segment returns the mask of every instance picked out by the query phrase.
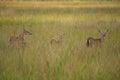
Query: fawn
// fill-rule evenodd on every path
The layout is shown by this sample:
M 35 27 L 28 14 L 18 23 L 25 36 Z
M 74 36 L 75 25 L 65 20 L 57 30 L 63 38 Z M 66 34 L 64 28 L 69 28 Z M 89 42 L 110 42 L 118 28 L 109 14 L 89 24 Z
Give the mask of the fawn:
M 58 34 L 57 38 L 58 36 L 58 39 L 51 39 L 50 43 L 52 44 L 50 45 L 55 44 L 61 44 L 64 37 L 64 34 Z
M 10 36 L 9 41 L 11 46 L 12 45 L 14 44 L 17 45 L 17 47 L 25 45 L 25 35 L 32 35 L 32 33 L 31 33 L 25 29 L 23 29 L 22 33 L 20 35 L 16 35 Z

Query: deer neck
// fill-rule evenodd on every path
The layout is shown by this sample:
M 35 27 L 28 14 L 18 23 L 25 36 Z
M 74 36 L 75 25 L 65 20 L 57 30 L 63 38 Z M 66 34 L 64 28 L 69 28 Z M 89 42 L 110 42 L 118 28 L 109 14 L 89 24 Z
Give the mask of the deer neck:
M 21 35 L 22 40 L 26 39 L 25 38 L 25 34 L 23 32 Z
M 104 36 L 102 34 L 100 40 L 101 38 L 101 42 L 105 41 L 104 40 Z
M 58 41 L 58 43 L 62 42 L 62 38 L 59 38 Z

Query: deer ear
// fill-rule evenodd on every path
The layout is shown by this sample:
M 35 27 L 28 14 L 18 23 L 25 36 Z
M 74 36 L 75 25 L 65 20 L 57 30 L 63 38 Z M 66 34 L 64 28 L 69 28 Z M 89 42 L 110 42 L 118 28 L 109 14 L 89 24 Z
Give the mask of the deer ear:
M 98 32 L 102 34 L 103 32 L 99 29 L 98 28 Z
M 59 36 L 58 32 L 57 35 L 58 36 Z
M 25 29 L 24 25 L 23 27 L 23 31 Z
M 25 31 L 24 27 L 23 30 L 24 31 Z
M 106 34 L 109 30 L 108 28 L 107 31 L 106 29 L 104 33 Z

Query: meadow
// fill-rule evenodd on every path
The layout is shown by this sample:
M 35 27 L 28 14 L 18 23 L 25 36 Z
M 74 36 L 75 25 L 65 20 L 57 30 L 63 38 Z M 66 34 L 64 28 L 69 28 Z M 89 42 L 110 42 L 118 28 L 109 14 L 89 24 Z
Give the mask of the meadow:
M 120 80 L 120 9 L 119 2 L 69 2 L 31 2 L 27 1 L 23 2 L 17 2 L 1 1 L 0 4 L 0 80 Z M 9 39 L 13 34 L 17 35 L 21 34 L 23 27 L 32 33 L 32 35 L 26 35 L 25 40 L 27 44 L 23 47 L 18 48 L 15 46 L 13 47 L 9 46 Z M 86 47 L 86 41 L 88 37 L 99 38 L 100 34 L 98 31 L 98 27 L 103 31 L 109 28 L 109 30 L 106 36 L 104 41 L 100 47 Z M 57 34 L 65 34 L 63 40 L 61 44 L 55 44 L 51 45 L 50 43 L 51 39 L 57 39 Z

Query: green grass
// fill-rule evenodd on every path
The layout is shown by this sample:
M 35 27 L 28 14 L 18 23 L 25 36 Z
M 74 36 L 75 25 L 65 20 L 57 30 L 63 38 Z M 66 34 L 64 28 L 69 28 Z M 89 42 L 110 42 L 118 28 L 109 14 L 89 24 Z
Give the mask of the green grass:
M 26 2 L 29 6 L 29 7 L 25 5 L 21 6 L 14 6 L 5 4 L 0 7 L 0 80 L 119 80 L 120 78 L 120 34 L 119 36 L 120 30 L 120 15 L 119 6 L 110 8 L 105 7 L 96 7 L 92 8 L 92 7 L 88 8 L 84 7 L 74 7 L 74 4 L 68 3 L 70 7 L 65 6 L 67 3 L 62 7 L 56 7 L 57 2 L 51 7 L 43 7 L 39 6 L 39 7 L 31 7 L 32 1 L 30 4 Z M 25 38 L 27 45 L 23 48 L 9 47 L 9 37 L 14 34 L 18 35 L 22 32 L 23 26 L 33 34 Z M 98 31 L 98 26 L 102 31 L 111 26 L 111 27 L 105 38 L 105 40 L 100 47 L 96 47 L 86 48 L 86 39 L 89 37 L 99 38 L 100 35 Z M 65 33 L 65 35 L 62 44 L 59 45 L 57 44 L 50 46 L 50 40 L 54 38 L 57 39 L 57 33 L 61 34 Z M 42 3 L 39 2 L 36 6 Z M 80 3 L 76 5 L 79 6 Z M 109 4 L 112 5 L 112 3 Z M 46 3 L 49 4 L 51 3 Z M 94 5 L 95 7 L 95 2 Z

